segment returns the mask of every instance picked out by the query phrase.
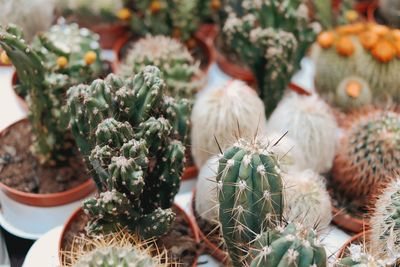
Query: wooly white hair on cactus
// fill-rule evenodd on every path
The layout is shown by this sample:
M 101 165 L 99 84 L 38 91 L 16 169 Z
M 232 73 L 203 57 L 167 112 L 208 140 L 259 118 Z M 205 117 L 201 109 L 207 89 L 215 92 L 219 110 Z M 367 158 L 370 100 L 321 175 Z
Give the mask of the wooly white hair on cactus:
M 216 179 L 218 167 L 219 160 L 219 156 L 214 156 L 210 158 L 200 170 L 196 186 L 195 207 L 196 212 L 201 218 L 205 220 L 211 224 L 218 224 L 218 212 L 219 208 L 218 203 L 217 188 L 217 184 Z
M 246 138 L 252 138 L 257 134 L 262 134 L 265 129 L 266 121 L 263 102 L 259 98 L 254 90 L 241 81 L 234 80 L 227 83 L 216 90 L 211 90 L 205 93 L 196 100 L 192 113 L 191 119 L 192 125 L 191 137 L 192 147 L 192 154 L 197 167 L 202 167 L 207 160 L 213 155 L 220 153 L 218 144 L 223 151 L 234 143 L 239 137 Z
M 208 160 L 200 170 L 196 186 L 196 192 L 195 207 L 196 211 L 201 218 L 212 224 L 218 223 L 218 209 L 217 184 L 216 177 L 218 174 L 218 162 L 221 156 L 213 156 Z M 265 137 L 259 136 L 258 139 L 262 141 L 268 149 L 275 155 L 279 162 L 280 169 L 284 172 L 295 171 L 299 170 L 297 163 L 301 161 L 301 152 L 296 148 L 297 146 L 293 140 L 286 136 L 273 133 Z
M 331 168 L 335 152 L 336 140 L 338 129 L 334 115 L 327 104 L 316 95 L 306 96 L 301 96 L 295 93 L 290 93 L 280 102 L 277 108 L 271 116 L 267 124 L 267 132 L 276 132 L 283 133 L 287 131 L 289 137 L 296 141 L 303 155 L 304 163 L 301 169 L 311 169 L 319 173 L 328 172 Z
M 284 216 L 287 221 L 296 223 L 300 223 L 306 227 L 314 229 L 319 233 L 323 233 L 327 228 L 331 221 L 331 203 L 329 194 L 326 189 L 326 185 L 323 177 L 311 170 L 305 170 L 301 172 L 291 172 L 287 174 L 283 174 L 283 177 L 286 183 L 284 193 L 285 204 L 284 209 Z
M 376 201 L 375 210 L 371 219 L 371 233 L 370 237 L 371 241 L 371 249 L 382 258 L 400 258 L 400 246 L 399 242 L 400 238 L 400 230 L 398 226 L 400 220 L 398 215 L 400 212 L 400 177 L 397 177 L 397 179 L 388 184 Z

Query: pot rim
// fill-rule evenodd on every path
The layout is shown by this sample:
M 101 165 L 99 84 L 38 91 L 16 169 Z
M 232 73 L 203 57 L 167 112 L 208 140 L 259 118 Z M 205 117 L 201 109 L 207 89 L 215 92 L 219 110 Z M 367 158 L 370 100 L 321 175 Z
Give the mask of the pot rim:
M 357 234 L 364 231 L 364 229 L 369 229 L 369 225 L 368 221 L 364 219 L 360 219 L 353 216 L 349 213 L 344 210 L 339 209 L 333 205 L 332 206 L 332 222 L 336 225 L 340 227 L 340 228 Z
M 64 225 L 59 239 L 58 246 L 58 254 L 60 266 L 63 266 L 62 261 L 62 254 L 63 242 L 64 238 L 72 223 L 80 214 L 84 212 L 82 208 L 83 207 L 80 207 L 74 211 L 68 219 Z M 200 242 L 199 230 L 197 228 L 193 218 L 187 214 L 181 206 L 175 203 L 173 203 L 173 207 L 174 207 L 180 212 L 184 215 L 184 217 L 193 233 L 194 238 L 197 244 Z M 196 267 L 197 265 L 198 259 L 200 255 L 199 254 L 197 250 L 196 252 L 196 256 L 194 257 L 194 261 L 192 267 Z
M 337 255 L 337 259 L 342 259 L 344 256 L 347 248 L 353 243 L 357 242 L 361 237 L 366 236 L 370 234 L 371 230 L 365 230 L 353 236 L 347 241 L 346 242 L 340 249 Z
M 42 207 L 53 207 L 60 206 L 74 202 L 82 199 L 87 196 L 91 193 L 95 191 L 96 187 L 92 179 L 88 178 L 86 181 L 81 184 L 69 189 L 65 191 L 55 193 L 43 194 L 39 194 L 23 192 L 8 186 L 1 182 L 0 183 L 0 190 L 3 190 L 4 193 L 12 199 L 20 203 L 31 206 Z M 25 118 L 13 123 L 0 132 L 0 138 L 4 136 L 15 125 L 29 120 Z

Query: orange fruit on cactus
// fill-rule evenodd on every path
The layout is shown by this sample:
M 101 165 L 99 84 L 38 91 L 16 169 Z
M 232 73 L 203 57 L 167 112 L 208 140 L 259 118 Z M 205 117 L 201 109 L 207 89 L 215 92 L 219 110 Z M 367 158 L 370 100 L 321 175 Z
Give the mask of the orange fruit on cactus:
M 386 63 L 390 61 L 394 58 L 397 53 L 395 46 L 387 40 L 381 40 L 372 48 L 371 52 L 372 56 L 381 62 Z
M 152 2 L 150 6 L 150 9 L 152 13 L 156 13 L 160 11 L 162 7 L 161 2 L 156 0 L 152 1 Z
M 378 42 L 379 38 L 379 37 L 376 33 L 368 31 L 366 32 L 364 32 L 359 35 L 359 39 L 362 45 L 365 49 L 370 49 Z
M 336 43 L 336 49 L 339 54 L 343 56 L 348 57 L 352 55 L 355 51 L 355 46 L 353 42 L 350 37 L 343 36 L 345 37 L 340 37 Z
M 335 38 L 335 36 L 333 32 L 323 32 L 319 34 L 317 40 L 318 44 L 323 48 L 329 48 L 333 45 Z

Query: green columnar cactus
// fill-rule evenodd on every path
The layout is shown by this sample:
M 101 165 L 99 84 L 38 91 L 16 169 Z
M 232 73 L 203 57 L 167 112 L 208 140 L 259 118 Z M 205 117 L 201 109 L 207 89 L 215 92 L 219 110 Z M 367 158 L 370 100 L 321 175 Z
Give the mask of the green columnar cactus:
M 257 234 L 261 233 L 274 226 L 282 219 L 283 205 L 283 194 L 282 196 L 283 185 L 279 167 L 275 155 L 269 152 L 269 146 L 256 138 L 249 142 L 241 138 L 234 146 L 227 150 L 219 161 L 217 183 L 219 202 L 219 217 L 222 227 L 222 233 L 234 266 L 242 266 L 243 260 L 247 253 L 246 248 L 247 244 L 253 240 Z
M 98 59 L 99 50 L 98 37 L 85 29 L 80 29 L 75 25 L 53 26 L 51 30 L 40 35 L 36 38 L 30 47 L 22 38 L 21 30 L 11 25 L 4 29 L 0 29 L 0 44 L 16 68 L 20 84 L 18 85 L 19 93 L 27 97 L 30 112 L 29 116 L 32 126 L 34 137 L 33 149 L 40 162 L 53 165 L 65 159 L 65 150 L 70 147 L 66 127 L 68 120 L 64 108 L 64 100 L 66 89 L 77 83 L 86 82 L 99 75 L 101 68 L 101 63 Z
M 252 70 L 256 78 L 260 96 L 265 101 L 266 114 L 268 115 L 272 112 L 283 95 L 283 92 L 290 81 L 291 76 L 300 68 L 300 62 L 306 52 L 308 47 L 313 41 L 316 33 L 309 21 L 307 7 L 299 0 L 277 1 L 253 1 L 247 0 L 242 2 L 242 8 L 232 7 L 223 29 L 223 33 L 226 39 L 227 46 L 234 50 L 239 56 Z
M 191 40 L 200 23 L 199 17 L 197 15 L 197 6 L 196 1 L 190 0 L 144 0 L 140 1 L 133 1 L 129 4 L 132 11 L 131 24 L 132 29 L 137 33 L 144 35 L 149 33 L 153 35 L 162 35 L 171 36 L 186 41 Z
M 70 88 L 68 92 L 68 104 L 71 117 L 71 125 L 73 134 L 82 153 L 90 159 L 91 167 L 95 171 L 94 178 L 100 192 L 99 196 L 88 200 L 84 202 L 84 209 L 90 216 L 90 221 L 87 228 L 88 232 L 106 232 L 113 231 L 120 227 L 128 227 L 129 230 L 137 232 L 142 238 L 148 238 L 165 234 L 174 219 L 174 214 L 170 208 L 180 185 L 180 178 L 184 165 L 184 148 L 181 141 L 186 139 L 172 128 L 176 125 L 186 128 L 185 121 L 181 121 L 176 112 L 179 108 L 178 103 L 171 98 L 164 95 L 165 83 L 161 78 L 161 73 L 157 67 L 147 66 L 134 77 L 124 80 L 111 74 L 104 80 L 96 80 L 90 85 L 81 85 Z
M 273 267 L 277 266 L 294 267 L 307 267 L 312 266 L 319 267 L 323 267 L 327 266 L 327 258 L 325 248 L 320 243 L 316 233 L 314 230 L 305 228 L 303 226 L 296 224 L 289 224 L 285 227 L 279 226 L 272 230 L 264 232 L 264 233 L 256 238 L 250 252 L 254 257 L 250 263 L 250 267 L 260 267 L 264 266 Z
M 168 37 L 162 36 L 147 36 L 134 43 L 133 47 L 128 52 L 126 59 L 122 65 L 119 73 L 124 76 L 128 77 L 135 73 L 138 73 L 141 69 L 147 65 L 155 65 L 161 70 L 164 76 L 163 77 L 167 85 L 168 94 L 176 98 L 183 98 L 193 99 L 196 92 L 200 89 L 201 83 L 199 80 L 194 80 L 194 78 L 200 74 L 199 64 L 192 56 L 186 47 L 178 41 Z
M 156 262 L 151 256 L 146 253 L 139 251 L 134 248 L 129 248 L 110 247 L 106 248 L 100 248 L 90 252 L 82 257 L 81 259 L 72 266 L 77 267 L 117 267 L 121 266 L 138 267 L 156 267 L 160 266 Z
M 380 195 L 375 205 L 375 209 L 371 218 L 371 232 L 370 237 L 371 249 L 374 254 L 384 259 L 395 259 L 400 257 L 400 242 L 399 244 L 400 237 L 400 220 L 399 216 L 400 212 L 400 181 L 398 176 L 393 182 L 389 183 Z
M 332 175 L 332 180 L 336 189 L 350 200 L 357 200 L 363 204 L 368 204 L 368 199 L 383 185 L 391 180 L 393 173 L 399 170 L 400 162 L 400 114 L 394 111 L 388 110 L 373 110 L 368 111 L 364 114 L 358 114 L 349 119 L 349 126 L 345 135 L 342 140 L 340 148 L 335 157 Z

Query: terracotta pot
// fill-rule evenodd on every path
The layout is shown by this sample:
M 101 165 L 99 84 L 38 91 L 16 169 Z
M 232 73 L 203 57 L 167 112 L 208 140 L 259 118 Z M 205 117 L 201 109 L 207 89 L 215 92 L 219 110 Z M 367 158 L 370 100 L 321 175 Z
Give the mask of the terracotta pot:
M 355 10 L 361 14 L 366 15 L 368 15 L 371 4 L 375 4 L 373 3 L 378 1 L 370 0 L 362 0 L 364 1 L 359 1 L 355 3 L 354 8 Z
M 207 236 L 202 230 L 197 223 L 196 217 L 194 220 L 195 226 L 198 229 L 199 235 L 201 239 L 204 243 L 207 249 L 207 253 L 208 253 L 214 258 L 220 262 L 226 264 L 229 258 L 229 256 L 227 252 L 219 248 L 218 245 L 214 244 Z M 195 207 L 195 203 L 196 189 L 193 189 L 192 198 L 191 204 L 192 214 L 196 214 Z
M 332 209 L 333 217 L 332 221 L 338 226 L 344 230 L 354 233 L 359 233 L 365 230 L 365 229 L 369 229 L 369 223 L 365 220 L 353 217 L 352 215 L 343 210 L 339 210 L 338 208 L 333 206 Z
M 62 253 L 64 246 L 64 241 L 66 234 L 71 228 L 72 223 L 76 220 L 83 214 L 83 210 L 82 208 L 78 208 L 69 218 L 64 225 L 59 241 L 58 247 L 60 266 L 63 266 L 63 253 Z M 174 207 L 183 214 L 184 214 L 185 218 L 189 225 L 189 226 L 193 233 L 195 241 L 198 243 L 200 242 L 199 232 L 194 221 L 179 205 L 173 204 Z M 192 267 L 196 267 L 197 265 L 199 255 L 196 255 Z
M 367 16 L 367 20 L 370 22 L 375 22 L 376 24 L 376 20 L 375 18 L 376 12 L 379 6 L 379 1 L 377 0 L 373 1 L 371 2 L 373 3 L 369 3 L 369 5 L 365 8 L 367 8 L 366 12 Z
M 199 172 L 198 168 L 195 166 L 189 166 L 184 169 L 181 179 L 183 181 L 193 179 L 197 177 Z
M 100 38 L 100 46 L 104 49 L 112 49 L 115 44 L 116 41 L 122 36 L 126 35 L 127 32 L 129 32 L 129 26 L 123 23 L 116 23 L 112 24 L 106 24 L 92 25 L 87 27 L 98 34 L 99 34 Z
M 351 244 L 355 244 L 366 241 L 365 240 L 365 237 L 370 235 L 370 231 L 363 231 L 354 236 L 351 237 L 340 249 L 337 255 L 338 260 L 339 259 L 341 259 L 344 257 L 348 247 L 350 247 Z
M 91 193 L 95 191 L 96 187 L 92 179 L 89 179 L 80 185 L 63 192 L 46 194 L 38 194 L 30 193 L 19 191 L 8 186 L 0 182 L 0 188 L 7 196 L 16 201 L 23 204 L 32 206 L 41 207 L 52 207 L 59 206 L 74 202 L 82 199 L 87 196 Z M 16 124 L 26 121 L 28 119 L 23 119 L 12 124 L 2 131 L 0 133 L 0 138 L 10 131 L 12 127 Z

